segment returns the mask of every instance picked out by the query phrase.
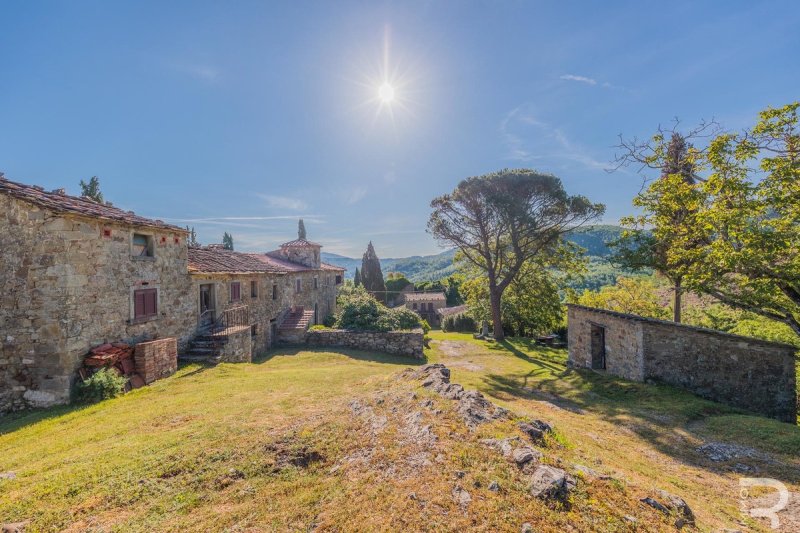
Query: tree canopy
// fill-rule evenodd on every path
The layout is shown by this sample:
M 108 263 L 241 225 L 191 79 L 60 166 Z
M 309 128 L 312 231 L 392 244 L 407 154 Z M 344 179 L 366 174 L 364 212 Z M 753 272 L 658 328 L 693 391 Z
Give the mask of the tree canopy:
M 222 240 L 223 248 L 229 250 L 234 250 L 234 244 L 232 235 L 227 232 L 224 232 L 223 238 Z
M 376 254 L 371 240 L 362 258 L 362 266 L 360 271 L 361 283 L 368 292 L 374 296 L 380 301 L 385 301 L 386 288 L 379 258 Z
M 103 203 L 104 199 L 100 187 L 98 176 L 94 176 L 90 178 L 88 183 L 80 179 L 81 195 L 89 198 L 99 203 Z
M 305 240 L 307 237 L 306 229 L 304 223 L 303 219 L 299 219 L 298 226 L 298 239 Z
M 562 236 L 570 230 L 597 218 L 603 214 L 605 206 L 591 202 L 583 196 L 568 196 L 559 178 L 526 169 L 501 171 L 463 180 L 452 192 L 436 198 L 431 202 L 432 211 L 428 224 L 428 230 L 443 246 L 457 246 L 464 259 L 486 275 L 495 338 L 501 341 L 504 337 L 501 308 L 503 292 L 515 279 L 527 261 L 553 253 L 563 243 Z

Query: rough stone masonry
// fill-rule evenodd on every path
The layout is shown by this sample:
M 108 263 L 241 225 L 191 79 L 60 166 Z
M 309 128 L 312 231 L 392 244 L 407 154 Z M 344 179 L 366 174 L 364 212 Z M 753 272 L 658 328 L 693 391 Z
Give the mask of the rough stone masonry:
M 796 369 L 796 347 L 665 321 L 569 304 L 568 319 L 569 363 L 575 367 L 595 369 L 636 381 L 653 379 L 686 389 L 702 397 L 791 423 L 797 423 Z

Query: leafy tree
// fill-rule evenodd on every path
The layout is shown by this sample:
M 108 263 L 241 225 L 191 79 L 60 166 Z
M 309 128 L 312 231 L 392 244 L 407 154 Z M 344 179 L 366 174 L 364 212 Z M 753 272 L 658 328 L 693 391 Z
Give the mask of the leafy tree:
M 567 195 L 560 180 L 556 176 L 540 174 L 526 169 L 506 170 L 464 180 L 452 192 L 434 199 L 430 204 L 433 210 L 428 223 L 428 231 L 443 245 L 457 247 L 465 259 L 486 275 L 495 338 L 501 341 L 504 337 L 502 322 L 502 298 L 504 292 L 519 274 L 525 263 L 550 254 L 562 244 L 562 237 L 567 231 L 599 217 L 604 211 L 604 205 L 592 203 L 584 197 Z
M 234 244 L 232 235 L 227 232 L 225 232 L 222 240 L 223 248 L 227 250 L 234 250 Z
M 102 193 L 100 189 L 99 180 L 97 176 L 92 176 L 88 183 L 82 180 L 80 182 L 81 191 L 81 195 L 89 198 L 99 203 L 103 203 L 104 199 Z
M 659 319 L 669 319 L 669 310 L 661 303 L 657 289 L 658 285 L 653 278 L 635 277 L 620 277 L 615 284 L 603 287 L 598 291 L 584 291 L 580 296 L 567 298 L 571 302 L 586 306 Z
M 361 279 L 361 275 L 358 267 L 356 267 L 353 283 L 357 287 L 362 285 Z
M 187 245 L 191 247 L 201 246 L 196 237 L 196 233 L 194 227 L 190 228 L 187 224 L 186 229 L 189 232 L 187 236 Z
M 685 235 L 691 232 L 699 206 L 700 196 L 696 189 L 695 160 L 697 153 L 682 134 L 673 131 L 668 142 L 662 134 L 655 135 L 653 142 L 658 148 L 653 159 L 654 166 L 661 157 L 661 177 L 634 199 L 634 205 L 642 209 L 644 214 L 637 217 L 627 217 L 622 220 L 622 225 L 630 227 L 612 245 L 614 252 L 610 259 L 612 263 L 630 271 L 655 270 L 671 281 L 673 288 L 673 321 L 681 323 L 681 301 L 683 290 L 682 283 L 688 266 L 686 259 L 680 260 L 668 253 L 679 241 L 683 245 L 690 244 Z M 699 244 L 692 242 L 692 246 Z
M 386 299 L 393 299 L 397 297 L 403 289 L 412 284 L 405 276 L 404 274 L 392 272 L 387 277 L 385 284 L 387 293 L 386 294 Z
M 386 288 L 383 275 L 381 268 L 380 261 L 375 252 L 372 242 L 370 241 L 362 259 L 362 267 L 360 272 L 361 278 L 361 283 L 367 291 L 381 301 L 385 301 Z
M 337 297 L 337 311 L 333 325 L 335 328 L 366 331 L 386 331 L 414 329 L 422 326 L 420 316 L 416 313 L 403 307 L 390 309 L 379 302 L 362 287 L 348 287 L 341 288 Z
M 298 239 L 305 240 L 307 237 L 307 235 L 303 219 L 299 219 L 298 226 Z

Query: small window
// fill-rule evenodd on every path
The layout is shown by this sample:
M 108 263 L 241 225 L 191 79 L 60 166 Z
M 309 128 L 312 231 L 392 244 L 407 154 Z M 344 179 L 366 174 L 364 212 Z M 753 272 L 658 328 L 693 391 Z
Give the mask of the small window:
M 300 293 L 301 291 L 301 280 L 302 279 L 298 278 L 296 280 L 296 293 Z
M 418 306 L 417 307 L 417 303 L 413 303 L 412 306 L 413 309 L 416 310 Z
M 340 285 L 342 282 L 342 277 L 341 275 L 337 275 L 335 278 L 335 283 L 336 285 Z
M 230 302 L 241 301 L 241 289 L 240 282 L 231 282 L 230 287 Z
M 251 281 L 250 284 L 250 290 L 251 298 L 257 298 L 258 296 L 258 285 L 257 281 Z
M 153 257 L 153 241 L 152 236 L 143 234 L 138 234 L 134 233 L 132 240 L 132 255 L 136 257 Z
M 156 317 L 158 315 L 157 302 L 157 289 L 152 288 L 150 289 L 144 289 L 134 290 L 133 296 L 134 300 L 134 320 L 144 320 Z
M 273 284 L 272 289 L 272 298 L 273 300 L 277 300 L 278 296 L 278 286 L 277 284 Z
M 434 304 L 432 303 L 428 303 L 428 309 L 429 311 L 433 311 L 434 309 Z
M 315 276 L 314 279 L 314 289 L 318 289 L 318 277 Z
M 251 324 L 251 337 L 253 337 L 257 336 L 257 325 L 253 324 L 252 326 Z

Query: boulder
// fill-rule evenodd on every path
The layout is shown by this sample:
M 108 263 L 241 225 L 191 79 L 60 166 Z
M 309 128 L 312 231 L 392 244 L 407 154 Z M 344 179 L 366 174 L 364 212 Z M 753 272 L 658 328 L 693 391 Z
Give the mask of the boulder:
M 512 458 L 517 465 L 521 467 L 530 462 L 538 462 L 542 457 L 542 453 L 530 447 L 526 446 L 514 449 L 511 454 Z
M 571 491 L 575 489 L 576 485 L 576 480 L 564 470 L 554 467 L 546 465 L 539 465 L 534 472 L 531 478 L 531 487 L 530 491 L 533 496 L 545 500 L 550 500 L 557 499 L 562 501 L 566 499 Z
M 468 491 L 459 486 L 453 487 L 452 494 L 453 500 L 460 506 L 464 507 L 468 506 L 471 501 L 471 496 Z
M 546 422 L 539 420 L 533 420 L 529 422 L 522 422 L 518 424 L 519 429 L 524 433 L 535 443 L 540 444 L 544 442 L 545 434 L 552 432 L 552 426 Z

